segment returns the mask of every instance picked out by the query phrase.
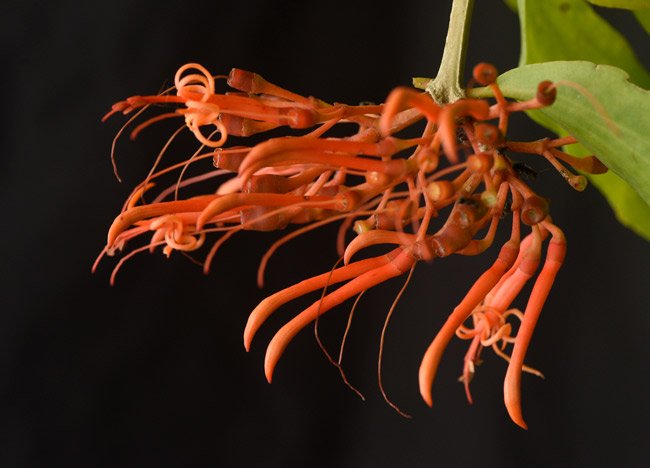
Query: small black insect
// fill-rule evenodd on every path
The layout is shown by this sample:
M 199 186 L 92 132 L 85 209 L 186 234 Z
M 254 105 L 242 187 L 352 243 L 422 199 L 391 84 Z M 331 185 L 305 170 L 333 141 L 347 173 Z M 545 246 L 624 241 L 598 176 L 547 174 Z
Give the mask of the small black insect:
M 512 167 L 519 177 L 529 180 L 536 180 L 537 176 L 537 171 L 532 168 L 524 163 L 518 162 L 513 162 Z
M 479 208 L 480 204 L 479 206 L 479 202 L 471 198 L 462 197 L 458 199 L 458 203 L 467 205 L 471 206 L 475 208 Z

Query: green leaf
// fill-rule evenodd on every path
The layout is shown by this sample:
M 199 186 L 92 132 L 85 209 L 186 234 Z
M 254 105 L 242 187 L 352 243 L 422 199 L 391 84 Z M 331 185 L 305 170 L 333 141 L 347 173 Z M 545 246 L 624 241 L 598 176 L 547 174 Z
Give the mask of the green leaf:
M 637 19 L 644 29 L 645 29 L 648 34 L 650 34 L 650 10 L 643 10 L 641 11 L 635 11 L 634 13 Z
M 626 70 L 630 76 L 630 81 L 645 88 L 650 88 L 650 75 L 644 68 L 623 36 L 603 19 L 583 0 L 519 0 L 518 7 L 521 25 L 522 47 L 520 59 L 520 65 L 561 60 L 585 60 L 600 64 L 612 65 Z M 589 177 L 591 182 L 603 193 L 621 222 L 650 241 L 650 208 L 633 188 L 613 173 Z M 562 136 L 566 135 L 567 131 L 540 112 L 532 112 L 528 114 L 540 124 Z M 577 156 L 589 153 L 580 145 L 570 145 L 565 151 Z M 650 32 L 650 16 L 644 11 L 635 13 L 641 22 L 647 19 L 644 27 Z M 589 136 L 579 139 L 589 146 Z M 607 156 L 602 161 L 608 165 Z M 642 111 L 641 116 L 647 115 L 647 111 Z M 611 155 L 608 159 L 615 159 L 616 155 Z M 528 83 L 531 87 L 539 82 Z M 623 173 L 623 178 L 627 180 L 627 175 Z M 644 186 L 650 186 L 648 180 Z M 645 135 L 645 127 L 641 134 Z
M 650 75 L 639 61 L 624 36 L 615 29 L 601 17 L 583 0 L 519 0 L 519 14 L 522 33 L 522 47 L 519 65 L 562 60 L 582 60 L 619 67 L 627 71 L 632 82 L 647 89 L 650 88 Z
M 595 5 L 604 7 L 626 9 L 633 10 L 637 10 L 650 9 L 650 0 L 587 0 L 591 3 Z
M 528 65 L 506 72 L 497 79 L 504 96 L 519 100 L 534 99 L 538 83 L 545 80 L 574 83 L 589 91 L 590 98 L 568 86 L 558 86 L 556 100 L 553 105 L 536 111 L 534 118 L 561 135 L 570 134 L 577 138 L 587 149 L 573 148 L 579 145 L 572 145 L 566 148 L 579 157 L 592 153 L 621 178 L 611 175 L 598 175 L 590 178 L 604 193 L 620 220 L 650 241 L 650 140 L 647 136 L 650 125 L 650 93 L 628 82 L 626 72 L 614 67 L 584 62 L 550 62 Z M 486 90 L 477 90 L 474 97 L 487 97 L 490 93 Z M 597 100 L 596 106 L 591 99 Z

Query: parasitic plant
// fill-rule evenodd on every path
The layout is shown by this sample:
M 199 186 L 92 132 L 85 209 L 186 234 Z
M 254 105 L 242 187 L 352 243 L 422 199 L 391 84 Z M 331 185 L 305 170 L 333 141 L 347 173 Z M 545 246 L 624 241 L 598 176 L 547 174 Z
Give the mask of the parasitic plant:
M 565 256 L 568 244 L 562 231 L 552 220 L 549 202 L 529 185 L 530 168 L 517 160 L 516 154 L 536 154 L 546 159 L 576 192 L 586 189 L 587 176 L 597 180 L 611 169 L 630 183 L 624 190 L 635 190 L 647 214 L 649 155 L 631 164 L 610 148 L 646 126 L 648 120 L 620 118 L 620 106 L 632 100 L 648 104 L 648 93 L 625 82 L 621 70 L 580 62 L 550 62 L 526 66 L 528 48 L 536 41 L 530 28 L 526 33 L 521 67 L 499 76 L 495 67 L 485 63 L 477 64 L 466 87 L 462 77 L 472 5 L 471 0 L 453 0 L 447 43 L 438 75 L 434 80 L 416 78 L 413 87 L 397 87 L 382 104 L 346 105 L 295 94 L 251 72 L 233 69 L 228 76 L 214 76 L 200 64 L 188 63 L 177 71 L 173 87 L 158 95 L 134 96 L 114 105 L 105 118 L 117 113 L 134 114 L 124 127 L 135 121 L 150 105 L 173 109 L 138 123 L 130 133 L 133 138 L 146 127 L 164 119 L 183 119 L 179 131 L 187 127 L 201 146 L 187 161 L 165 168 L 158 168 L 162 151 L 147 177 L 134 188 L 109 230 L 107 242 L 100 256 L 116 254 L 140 239 L 147 239 L 118 260 L 111 281 L 126 259 L 139 252 L 161 248 L 164 254 L 192 252 L 210 244 L 202 265 L 207 273 L 219 248 L 239 231 L 273 231 L 296 227 L 272 245 L 263 258 L 257 276 L 261 287 L 267 262 L 279 246 L 304 233 L 331 223 L 340 223 L 337 245 L 340 257 L 334 268 L 266 297 L 251 313 L 243 335 L 247 351 L 256 333 L 274 311 L 293 300 L 313 292 L 322 292 L 319 298 L 279 329 L 268 345 L 264 366 L 269 383 L 279 359 L 295 335 L 327 311 L 394 277 L 412 273 L 416 263 L 457 255 L 496 255 L 493 265 L 480 275 L 424 351 L 419 373 L 420 392 L 427 405 L 432 405 L 431 389 L 442 354 L 453 336 L 470 342 L 460 378 L 471 403 L 469 385 L 483 348 L 488 347 L 508 362 L 504 383 L 505 406 L 514 423 L 526 428 L 521 409 L 521 372 L 543 375 L 524 362 L 533 331 Z M 508 134 L 510 115 L 519 112 L 529 113 L 560 135 L 524 143 Z M 244 146 L 230 146 L 229 136 L 248 137 L 281 128 L 290 128 L 292 136 L 274 137 Z M 149 193 L 159 177 L 176 170 L 179 179 L 149 201 Z M 622 206 L 614 206 L 622 220 L 649 238 L 648 220 L 631 221 Z M 517 3 L 522 24 L 545 8 L 522 0 Z M 602 97 L 605 87 L 592 79 L 608 79 L 622 97 L 619 103 Z M 523 312 L 511 305 L 529 282 L 533 286 Z M 509 239 L 497 251 L 492 247 L 498 228 L 509 230 Z M 361 252 L 376 245 L 384 246 L 386 254 L 358 259 Z M 204 194 L 182 199 L 178 189 L 189 186 L 200 187 Z M 206 168 L 204 174 L 184 179 L 187 167 L 201 163 Z M 331 136 L 334 126 L 349 130 L 346 137 Z M 351 229 L 358 235 L 346 245 L 344 235 Z M 325 352 L 347 382 L 341 365 Z M 418 129 L 418 137 L 406 136 L 406 129 Z M 593 154 L 580 154 L 587 146 Z

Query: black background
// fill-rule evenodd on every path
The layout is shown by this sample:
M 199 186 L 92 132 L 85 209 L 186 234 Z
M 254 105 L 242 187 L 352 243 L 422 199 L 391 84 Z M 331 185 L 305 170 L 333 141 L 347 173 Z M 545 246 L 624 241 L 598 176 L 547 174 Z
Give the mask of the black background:
M 435 76 L 444 43 L 450 2 L 400 2 L 387 6 L 349 2 L 298 3 L 281 6 L 268 2 L 22 2 L 2 8 L 3 95 L 0 203 L 2 217 L 0 347 L 0 466 L 647 466 L 650 441 L 648 288 L 650 284 L 650 245 L 620 225 L 596 189 L 575 193 L 540 160 L 530 163 L 541 171 L 534 188 L 551 200 L 553 219 L 566 231 L 569 247 L 567 259 L 542 315 L 526 361 L 546 374 L 546 380 L 524 375 L 522 408 L 530 429 L 525 432 L 510 421 L 503 405 L 502 381 L 507 365 L 489 351 L 472 384 L 474 405 L 469 405 L 458 381 L 467 342 L 453 341 L 444 357 L 434 387 L 434 409 L 429 409 L 418 396 L 417 371 L 421 356 L 450 311 L 497 253 L 493 248 L 480 258 L 453 258 L 419 266 L 388 327 L 383 364 L 383 385 L 394 402 L 415 417 L 406 420 L 384 403 L 377 385 L 377 352 L 383 319 L 403 279 L 395 280 L 365 295 L 354 321 L 343 363 L 349 378 L 368 397 L 365 403 L 346 387 L 318 347 L 309 328 L 297 336 L 278 365 L 272 386 L 266 383 L 262 368 L 265 344 L 300 305 L 285 306 L 259 332 L 248 355 L 240 338 L 249 312 L 263 297 L 306 277 L 328 270 L 336 259 L 333 228 L 307 235 L 282 248 L 271 261 L 265 290 L 255 288 L 256 262 L 278 234 L 245 233 L 226 243 L 208 277 L 183 256 L 141 255 L 128 262 L 111 288 L 108 281 L 114 258 L 103 262 L 94 276 L 89 268 L 102 247 L 106 231 L 132 186 L 142 179 L 175 125 L 163 123 L 146 131 L 134 142 L 119 140 L 116 154 L 124 184 L 115 181 L 109 159 L 111 140 L 125 119 L 99 120 L 112 103 L 134 94 L 154 94 L 170 83 L 178 66 L 196 60 L 217 75 L 235 67 L 251 70 L 295 92 L 338 102 L 381 101 L 395 85 L 409 84 L 412 76 Z M 516 66 L 519 46 L 517 17 L 499 1 L 476 1 L 468 64 L 487 60 L 503 70 Z M 336 351 L 350 306 L 343 306 L 322 317 L 319 331 L 330 351 Z M 607 14 L 638 46 L 645 39 L 641 30 L 624 11 Z M 514 119 L 511 136 L 522 141 L 547 135 L 521 118 Z M 172 147 L 177 157 L 190 154 L 195 147 L 188 136 Z

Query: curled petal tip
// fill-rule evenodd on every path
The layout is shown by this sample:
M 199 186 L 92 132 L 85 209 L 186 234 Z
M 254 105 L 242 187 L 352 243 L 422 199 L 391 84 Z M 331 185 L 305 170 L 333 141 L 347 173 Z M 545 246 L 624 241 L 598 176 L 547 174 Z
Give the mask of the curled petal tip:
M 521 415 L 514 415 L 509 411 L 510 416 L 513 422 L 523 429 L 527 430 L 528 428 L 527 424 L 526 424 Z
M 426 404 L 430 407 L 434 406 L 433 405 L 433 401 L 430 392 L 428 393 L 424 391 L 421 388 L 421 395 Z
M 433 406 L 433 402 L 431 393 L 434 374 L 432 374 L 430 367 L 423 362 L 420 367 L 419 378 L 419 385 L 420 393 L 423 399 L 428 406 L 431 407 Z
M 276 357 L 269 357 L 268 354 L 266 360 L 265 358 L 264 369 L 266 378 L 269 383 L 272 383 L 272 379 L 275 367 L 280 356 Z
M 526 423 L 524 422 L 521 407 L 521 400 L 520 383 L 519 379 L 514 380 L 507 375 L 504 387 L 504 400 L 507 411 L 513 422 L 524 429 L 528 428 Z M 515 374 L 518 376 L 521 374 Z
M 278 351 L 276 343 L 274 343 L 275 337 L 271 342 L 267 348 L 264 365 L 264 369 L 266 378 L 269 383 L 271 383 L 274 370 L 277 363 L 281 355 L 284 348 Z
M 512 403 L 514 402 L 509 402 L 506 396 L 506 407 L 510 417 L 513 422 L 524 429 L 528 428 L 526 423 L 524 422 L 520 407 Z
M 250 317 L 249 316 L 249 321 L 247 323 L 243 334 L 243 338 L 244 346 L 247 352 L 250 350 L 250 345 L 251 347 L 252 340 L 255 334 L 256 328 L 252 325 Z
M 265 365 L 265 375 L 268 382 L 270 384 L 272 383 L 273 369 L 274 371 L 273 367 L 269 368 L 269 367 Z

